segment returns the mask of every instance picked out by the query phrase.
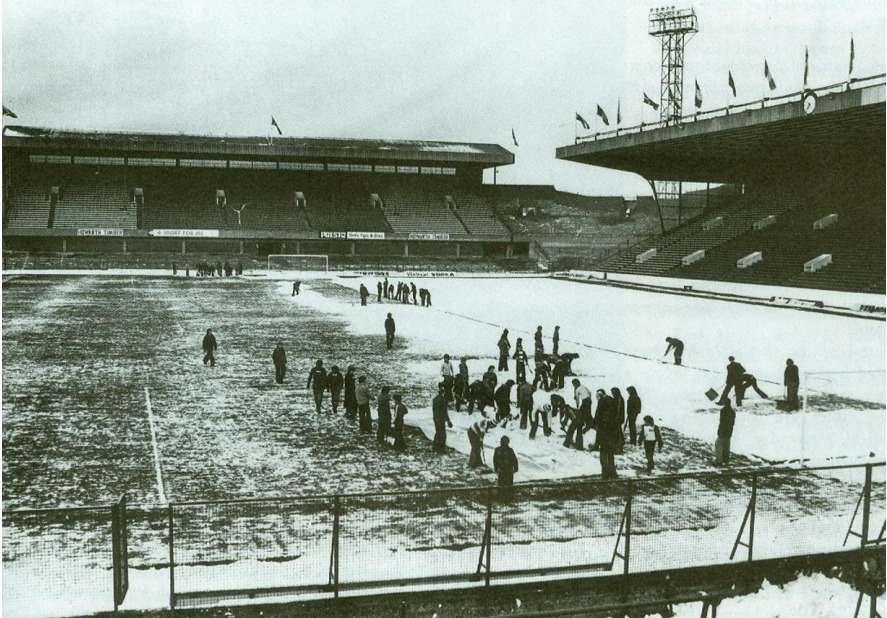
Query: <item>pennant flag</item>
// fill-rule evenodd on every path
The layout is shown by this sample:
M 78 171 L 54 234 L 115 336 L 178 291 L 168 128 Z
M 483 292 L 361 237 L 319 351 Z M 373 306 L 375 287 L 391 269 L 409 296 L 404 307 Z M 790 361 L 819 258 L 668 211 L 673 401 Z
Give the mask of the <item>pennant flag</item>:
M 809 54 L 808 49 L 805 45 L 805 63 L 804 68 L 803 87 L 806 91 L 808 85 L 809 65 Z
M 602 109 L 600 105 L 597 105 L 597 117 L 598 115 L 606 126 L 609 126 L 609 122 L 608 118 L 603 109 Z
M 621 113 L 621 100 L 617 98 L 617 126 L 621 124 L 622 120 Z
M 731 71 L 728 71 L 728 84 L 731 89 L 733 97 L 736 97 L 736 88 L 734 79 Z
M 590 126 L 588 122 L 577 112 L 576 115 L 576 121 L 580 122 L 580 123 L 585 130 L 590 130 Z
M 272 115 L 271 120 L 271 125 L 276 128 L 280 136 L 281 134 L 282 136 L 282 132 L 278 124 Z
M 513 140 L 514 146 L 519 146 L 518 142 L 517 142 L 514 130 L 512 126 L 511 132 Z
M 771 73 L 766 58 L 765 60 L 765 65 L 764 69 L 765 77 L 768 81 L 769 89 L 772 91 L 776 89 L 776 84 L 774 79 Z
M 644 92 L 643 95 L 644 99 L 643 102 L 651 107 L 655 110 L 659 110 L 659 104 L 655 102 Z
M 853 71 L 855 55 L 855 51 L 854 40 L 851 35 L 850 50 L 850 55 L 849 70 L 848 75 L 852 75 Z
M 701 89 L 698 83 L 698 80 L 695 80 L 695 105 L 697 109 L 701 108 L 703 100 L 702 95 Z
M 17 118 L 17 115 L 14 113 L 9 109 L 4 106 L 2 106 L 2 115 L 4 116 L 8 116 L 12 118 Z

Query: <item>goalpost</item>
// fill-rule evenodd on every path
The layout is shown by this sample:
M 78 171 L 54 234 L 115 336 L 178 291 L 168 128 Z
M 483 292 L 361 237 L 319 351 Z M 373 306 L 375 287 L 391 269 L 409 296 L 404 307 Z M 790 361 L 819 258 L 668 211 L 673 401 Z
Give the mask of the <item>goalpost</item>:
M 329 268 L 328 255 L 288 254 L 269 254 L 267 258 L 267 270 L 270 272 L 327 272 Z

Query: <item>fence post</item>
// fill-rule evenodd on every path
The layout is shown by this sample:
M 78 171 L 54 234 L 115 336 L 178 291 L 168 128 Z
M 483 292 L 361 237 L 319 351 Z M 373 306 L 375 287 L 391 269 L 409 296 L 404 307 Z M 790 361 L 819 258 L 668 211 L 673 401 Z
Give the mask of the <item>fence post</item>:
M 758 475 L 755 473 L 752 478 L 752 495 L 750 511 L 748 554 L 748 560 L 750 563 L 753 559 L 753 551 L 755 526 L 756 504 Z
M 489 587 L 490 583 L 491 548 L 492 534 L 492 516 L 493 494 L 492 487 L 488 491 L 487 510 L 486 525 L 487 533 L 486 558 L 485 587 Z
M 334 598 L 338 598 L 339 594 L 339 539 L 340 517 L 340 496 L 334 496 L 333 509 L 333 526 L 332 537 L 331 560 L 329 576 L 329 584 L 332 584 Z
M 865 475 L 865 483 L 863 493 L 863 504 L 864 508 L 863 513 L 861 536 L 861 546 L 864 547 L 868 544 L 869 522 L 871 499 L 871 497 L 872 464 L 866 464 Z
M 633 482 L 629 479 L 627 487 L 627 496 L 625 522 L 625 535 L 624 548 L 625 552 L 624 557 L 624 575 L 628 575 L 629 573 L 630 550 L 631 534 L 631 514 L 633 495 Z
M 169 583 L 170 605 L 170 610 L 171 616 L 175 616 L 175 590 L 174 561 L 174 510 L 173 503 L 169 502 L 168 507 L 169 546 Z

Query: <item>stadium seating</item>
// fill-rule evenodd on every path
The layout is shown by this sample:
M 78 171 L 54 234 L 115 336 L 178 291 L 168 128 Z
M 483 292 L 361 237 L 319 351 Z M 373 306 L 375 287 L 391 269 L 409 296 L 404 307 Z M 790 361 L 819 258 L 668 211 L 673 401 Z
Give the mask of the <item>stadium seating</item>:
M 65 187 L 63 198 L 56 203 L 52 224 L 53 228 L 104 228 L 137 229 L 137 208 L 131 201 L 127 190 L 124 184 L 101 181 L 84 180 Z
M 31 180 L 16 185 L 11 192 L 10 207 L 7 226 L 12 229 L 44 229 L 48 228 L 51 203 L 47 185 L 35 180 Z
M 393 231 L 397 233 L 443 233 L 463 235 L 468 233 L 468 229 L 447 206 L 443 189 L 436 190 L 407 181 L 407 182 L 390 182 L 381 195 L 385 203 L 385 216 Z
M 500 236 L 509 234 L 509 230 L 496 218 L 492 206 L 480 196 L 470 192 L 462 191 L 456 191 L 452 195 L 457 207 L 454 214 L 466 228 L 470 234 Z

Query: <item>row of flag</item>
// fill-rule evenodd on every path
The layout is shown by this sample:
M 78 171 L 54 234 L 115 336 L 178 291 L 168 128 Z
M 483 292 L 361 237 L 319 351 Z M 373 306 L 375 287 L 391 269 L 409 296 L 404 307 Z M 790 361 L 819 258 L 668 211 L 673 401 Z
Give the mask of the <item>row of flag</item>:
M 776 90 L 777 85 L 769 66 L 768 61 L 764 59 L 764 77 L 770 91 Z M 694 104 L 697 109 L 701 108 L 703 100 L 702 92 L 699 82 L 695 80 Z M 809 68 L 809 51 L 805 46 L 805 56 L 803 86 L 805 90 L 808 86 Z M 853 38 L 851 36 L 850 47 L 850 55 L 848 75 L 852 76 L 855 57 L 855 47 Z M 596 114 L 606 126 L 610 125 L 609 117 L 598 103 Z M 731 90 L 733 98 L 737 96 L 736 84 L 732 72 L 728 70 L 728 85 Z M 643 103 L 656 110 L 661 106 L 647 95 L 643 92 Z M 589 122 L 577 112 L 575 120 L 586 130 L 590 130 Z M 617 100 L 617 127 L 621 122 L 621 103 Z

